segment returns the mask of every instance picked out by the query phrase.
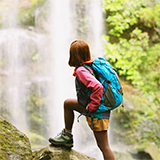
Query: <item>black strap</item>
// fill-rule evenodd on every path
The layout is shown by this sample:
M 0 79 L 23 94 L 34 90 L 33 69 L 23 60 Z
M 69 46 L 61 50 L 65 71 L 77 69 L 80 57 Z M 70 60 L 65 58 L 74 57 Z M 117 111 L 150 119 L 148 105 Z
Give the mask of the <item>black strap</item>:
M 91 74 L 91 70 L 88 68 L 90 67 L 84 64 L 81 64 L 88 70 Z
M 97 75 L 103 79 L 109 84 L 111 84 L 111 81 L 110 81 L 102 76 L 96 72 Z
M 94 71 L 96 74 L 97 75 L 103 79 L 108 83 L 111 84 L 111 81 L 110 81 L 102 76 L 94 70 Z M 88 67 L 88 65 L 87 67 L 84 63 L 83 65 L 85 67 L 91 74 L 91 72 Z

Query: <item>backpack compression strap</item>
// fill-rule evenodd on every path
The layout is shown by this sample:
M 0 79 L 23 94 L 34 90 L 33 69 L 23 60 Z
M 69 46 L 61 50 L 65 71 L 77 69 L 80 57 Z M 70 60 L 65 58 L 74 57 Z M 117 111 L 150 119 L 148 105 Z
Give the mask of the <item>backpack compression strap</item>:
M 95 72 L 96 74 L 97 75 L 103 79 L 108 83 L 111 84 L 111 81 L 110 81 L 99 74 L 95 71 L 93 73 Z M 84 64 L 83 65 L 91 74 L 91 70 L 90 72 L 89 67 Z

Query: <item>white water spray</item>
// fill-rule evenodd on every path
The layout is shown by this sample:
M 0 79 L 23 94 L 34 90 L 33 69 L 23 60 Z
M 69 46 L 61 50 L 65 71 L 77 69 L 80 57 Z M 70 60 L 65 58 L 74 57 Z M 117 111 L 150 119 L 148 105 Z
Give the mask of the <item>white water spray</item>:
M 91 7 L 90 16 L 92 20 L 90 22 L 89 27 L 90 25 L 92 30 L 93 36 L 93 38 L 91 43 L 93 43 L 92 50 L 93 48 L 93 57 L 99 56 L 103 56 L 102 42 L 101 38 L 102 40 L 103 28 L 103 21 L 102 8 L 101 1 L 99 0 L 92 0 L 91 5 Z
M 60 1 L 54 0 L 50 0 L 51 17 L 50 18 L 50 31 L 52 38 L 52 49 L 53 59 L 52 64 L 53 62 L 52 68 L 50 72 L 51 75 L 53 80 L 50 87 L 50 93 L 49 98 L 50 96 L 49 107 L 49 112 L 51 125 L 50 132 L 52 136 L 63 129 L 64 125 L 63 112 L 63 103 L 66 98 L 73 95 L 73 88 L 70 88 L 72 81 L 71 83 L 72 72 L 71 68 L 68 66 L 69 54 L 69 47 L 72 37 L 71 31 L 72 27 L 70 19 L 70 11 L 69 0 Z
M 20 49 L 19 51 L 20 45 L 19 41 L 20 39 L 20 34 L 13 29 L 13 28 L 17 27 L 18 23 L 16 19 L 19 11 L 18 3 L 19 5 L 19 0 L 15 0 L 14 3 L 10 0 L 6 0 L 5 2 L 1 3 L 2 6 L 1 11 L 2 15 L 1 19 L 3 23 L 2 26 L 4 28 L 9 28 L 8 30 L 4 30 L 6 29 L 0 31 L 0 46 L 1 50 L 0 54 L 1 64 L 1 72 L 3 76 L 1 78 L 1 93 L 0 97 L 4 100 L 3 102 L 7 109 L 6 109 L 9 115 L 10 115 L 10 119 L 14 125 L 15 124 L 18 127 L 24 131 L 26 127 L 25 112 L 22 111 L 24 106 L 21 106 L 21 110 L 20 107 L 20 100 L 22 97 L 22 90 L 20 90 L 20 88 L 21 82 L 20 84 L 22 74 L 21 69 L 22 62 L 20 56 Z M 23 118 L 19 122 L 19 115 L 22 115 Z M 6 94 L 5 98 L 4 96 L 4 91 Z
M 64 125 L 63 110 L 63 103 L 66 98 L 76 98 L 76 95 L 74 81 L 74 77 L 72 76 L 73 68 L 69 67 L 68 63 L 69 57 L 69 48 L 72 41 L 76 39 L 80 39 L 86 41 L 91 48 L 92 58 L 101 55 L 102 51 L 101 41 L 102 29 L 102 14 L 100 0 L 87 1 L 83 0 L 48 0 L 50 16 L 48 23 L 49 33 L 49 37 L 45 37 L 40 34 L 41 29 L 39 18 L 40 10 L 36 10 L 35 17 L 36 29 L 39 33 L 34 33 L 25 29 L 20 29 L 16 28 L 18 23 L 16 18 L 18 13 L 18 0 L 14 1 L 8 0 L 7 2 L 11 4 L 14 13 L 8 12 L 8 9 L 3 11 L 3 25 L 4 29 L 0 31 L 0 56 L 3 75 L 0 82 L 1 90 L 0 98 L 2 99 L 5 94 L 3 101 L 6 105 L 7 111 L 0 111 L 11 117 L 11 122 L 25 133 L 32 132 L 29 137 L 33 146 L 32 136 L 36 134 L 46 137 L 53 136 L 63 129 Z M 81 126 L 82 122 L 74 126 L 75 136 L 75 141 L 77 148 L 81 140 L 78 134 L 82 134 L 85 129 Z M 34 124 L 33 119 L 36 119 L 37 123 Z M 6 17 L 10 17 L 8 22 Z M 45 142 L 47 144 L 47 138 Z M 38 143 L 42 143 L 39 140 Z
M 32 33 L 26 30 L 20 29 L 13 28 L 9 29 L 4 29 L 0 31 L 0 64 L 1 68 L 0 70 L 1 76 L 0 83 L 1 91 L 0 89 L 1 109 L 1 114 L 2 114 L 17 127 L 21 130 L 26 133 L 29 129 L 30 123 L 29 117 L 31 116 L 27 109 L 29 109 L 30 105 L 28 101 L 30 101 L 30 88 L 32 83 L 36 83 L 39 89 L 38 90 L 39 96 L 41 95 L 40 90 L 41 86 L 39 86 L 39 80 L 41 75 L 45 76 L 42 69 L 40 74 L 39 71 L 39 64 L 37 63 L 35 68 L 35 62 L 33 62 L 31 58 L 38 53 L 42 56 L 45 52 L 44 47 L 47 43 L 45 38 L 43 36 Z M 39 109 L 42 107 L 40 105 Z M 42 60 L 45 61 L 45 58 Z M 38 98 L 41 99 L 41 97 Z
M 1 4 L 2 6 L 0 8 L 2 11 L 1 19 L 3 23 L 3 27 L 8 28 L 12 28 L 17 27 L 18 24 L 17 17 L 19 10 L 19 0 L 14 0 L 14 3 L 13 0 L 6 0 L 2 3 Z

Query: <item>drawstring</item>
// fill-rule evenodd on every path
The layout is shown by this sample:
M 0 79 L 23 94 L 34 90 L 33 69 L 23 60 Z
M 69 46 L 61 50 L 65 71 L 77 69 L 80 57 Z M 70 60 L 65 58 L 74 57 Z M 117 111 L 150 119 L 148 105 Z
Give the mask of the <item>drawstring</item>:
M 79 118 L 83 115 L 85 114 L 91 117 L 91 129 L 93 129 L 93 120 L 94 116 L 93 118 L 93 113 L 90 113 L 86 110 L 80 114 L 77 118 L 77 122 L 79 122 Z
M 91 129 L 93 129 L 93 114 L 91 114 Z
M 80 114 L 77 118 L 77 122 L 79 122 L 79 118 L 87 112 L 84 112 Z

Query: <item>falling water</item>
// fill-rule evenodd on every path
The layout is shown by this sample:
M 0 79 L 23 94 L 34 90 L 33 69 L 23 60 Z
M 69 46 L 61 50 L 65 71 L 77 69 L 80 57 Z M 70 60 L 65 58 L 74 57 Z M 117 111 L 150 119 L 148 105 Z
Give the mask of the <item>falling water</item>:
M 62 1 L 54 0 L 50 0 L 46 1 L 49 12 L 47 22 L 48 22 L 46 35 L 40 33 L 42 28 L 39 17 L 42 11 L 38 8 L 35 12 L 35 33 L 34 31 L 34 27 L 30 27 L 33 31 L 20 27 L 17 17 L 19 10 L 18 0 L 9 0 L 5 1 L 6 7 L 3 7 L 3 14 L 2 18 L 3 22 L 3 27 L 0 31 L 0 74 L 0 85 L 1 89 L 0 92 L 1 106 L 6 106 L 0 108 L 0 113 L 9 120 L 21 130 L 27 134 L 31 140 L 32 145 L 39 143 L 44 145 L 48 143 L 46 139 L 50 136 L 53 136 L 64 127 L 63 110 L 63 103 L 66 98 L 76 98 L 74 82 L 74 77 L 72 76 L 73 68 L 68 66 L 69 52 L 69 47 L 72 41 L 76 39 L 80 39 L 85 41 L 90 45 L 92 57 L 102 55 L 101 37 L 102 33 L 102 13 L 100 0 L 60 0 Z M 83 126 L 83 118 L 81 123 L 74 126 L 75 142 L 75 148 L 81 148 L 80 141 L 84 142 L 83 138 L 84 130 L 91 133 L 90 129 Z M 14 12 L 9 12 L 10 9 Z
M 28 101 L 30 101 L 30 91 L 34 83 L 38 86 L 38 96 L 40 96 L 40 90 L 41 86 L 39 86 L 40 82 L 40 76 L 44 75 L 43 70 L 39 71 L 39 64 L 35 64 L 31 58 L 34 58 L 37 52 L 43 57 L 43 52 L 45 52 L 43 45 L 46 45 L 47 41 L 43 36 L 32 33 L 26 30 L 13 28 L 5 29 L 0 31 L 0 45 L 1 51 L 0 49 L 1 67 L 1 82 L 0 80 L 1 90 L 0 94 L 1 102 L 1 113 L 4 113 L 4 116 L 25 133 L 29 129 L 28 126 L 30 126 L 29 117 L 30 116 L 27 110 L 30 105 Z M 44 57 L 42 61 L 46 61 Z M 42 46 L 39 44 L 43 44 Z M 41 106 L 38 107 L 41 108 Z
M 18 24 L 17 17 L 19 10 L 19 5 L 18 7 L 19 1 L 20 0 L 14 0 L 14 2 L 11 0 L 6 0 L 2 3 L 0 4 L 2 5 L 1 8 L 3 14 L 1 15 L 1 19 L 3 23 L 3 27 L 8 28 L 18 27 L 17 26 Z
M 17 25 L 17 16 L 19 8 L 18 7 L 18 0 L 15 0 L 12 4 L 10 0 L 8 0 L 3 3 L 2 12 L 3 13 L 1 18 L 3 23 L 2 27 L 5 28 L 9 28 L 9 30 L 6 30 L 0 31 L 0 41 L 1 55 L 0 53 L 1 59 L 1 74 L 2 72 L 1 83 L 2 87 L 1 88 L 1 99 L 5 100 L 1 103 L 5 103 L 7 112 L 10 116 L 10 120 L 16 125 L 18 126 L 22 129 L 25 130 L 25 112 L 23 112 L 20 108 L 20 99 L 21 99 L 20 95 L 22 95 L 23 90 L 20 90 L 20 78 L 22 73 L 21 70 L 21 58 L 19 58 L 20 53 L 19 50 L 20 45 L 19 40 L 19 36 L 20 37 L 19 33 L 12 29 L 16 27 Z M 18 125 L 19 121 L 19 115 L 23 115 L 23 118 Z M 5 91 L 6 97 L 3 96 Z M 22 108 L 25 106 L 21 106 Z
M 63 103 L 67 96 L 71 96 L 72 90 L 74 89 L 70 88 L 71 78 L 71 71 L 68 65 L 69 53 L 69 47 L 72 37 L 71 30 L 72 24 L 71 26 L 70 15 L 69 0 L 61 1 L 54 0 L 50 0 L 50 7 L 51 11 L 50 22 L 50 32 L 52 36 L 52 44 L 53 64 L 52 69 L 50 73 L 52 75 L 53 79 L 53 83 L 51 83 L 50 90 L 49 112 L 50 115 L 51 129 L 50 131 L 52 136 L 56 134 L 58 132 L 64 127 L 63 112 Z
M 19 57 L 20 52 L 19 51 L 19 34 L 18 36 L 16 32 L 11 29 L 9 30 L 4 30 L 0 32 L 1 42 L 0 41 L 1 53 L 1 61 L 4 62 L 4 66 L 2 63 L 3 73 L 2 81 L 3 80 L 4 81 L 3 84 L 2 89 L 3 87 L 1 94 L 1 99 L 3 96 L 3 91 L 7 92 L 6 93 L 5 101 L 8 112 L 9 112 L 11 121 L 16 125 L 18 125 L 19 117 L 20 114 L 23 114 L 24 119 L 22 119 L 20 126 L 25 126 L 22 124 L 25 124 L 25 114 L 19 110 L 20 106 L 20 95 L 22 95 L 22 90 L 20 90 L 20 80 L 22 75 L 21 68 L 21 61 Z
M 92 50 L 93 48 L 93 55 L 94 57 L 99 56 L 103 56 L 102 42 L 101 38 L 103 33 L 103 19 L 102 10 L 101 1 L 99 0 L 92 0 L 91 5 L 90 17 L 92 17 L 92 21 L 90 22 L 89 26 L 91 26 L 93 35 L 93 38 L 91 43 L 93 43 Z M 91 36 L 90 34 L 89 36 Z

